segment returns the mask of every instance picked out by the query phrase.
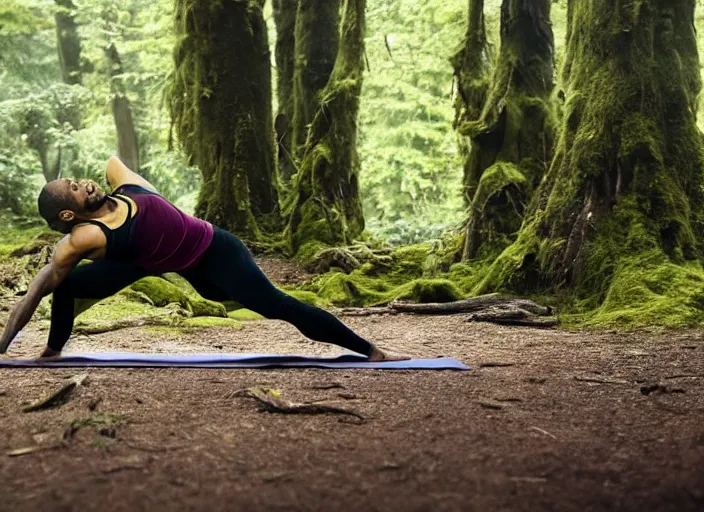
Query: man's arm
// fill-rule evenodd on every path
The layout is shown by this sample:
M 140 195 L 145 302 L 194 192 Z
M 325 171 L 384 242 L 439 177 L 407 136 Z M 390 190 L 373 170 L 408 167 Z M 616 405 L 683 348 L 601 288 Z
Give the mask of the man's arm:
M 129 184 L 138 185 L 152 191 L 157 192 L 156 188 L 138 174 L 129 169 L 119 158 L 113 156 L 108 159 L 106 170 L 106 178 L 111 188 L 115 190 L 121 186 Z
M 16 336 L 28 323 L 43 297 L 53 292 L 58 285 L 65 279 L 86 253 L 99 247 L 101 242 L 97 232 L 91 226 L 76 235 L 70 235 L 61 240 L 57 246 L 53 256 L 51 262 L 42 268 L 29 285 L 27 293 L 15 307 L 11 313 L 0 340 L 0 354 L 5 353 Z

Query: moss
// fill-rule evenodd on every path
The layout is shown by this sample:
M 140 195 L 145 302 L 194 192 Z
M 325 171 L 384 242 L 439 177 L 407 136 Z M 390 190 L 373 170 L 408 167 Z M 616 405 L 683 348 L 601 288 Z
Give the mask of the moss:
M 463 297 L 463 293 L 454 283 L 447 279 L 411 279 L 398 284 L 392 284 L 388 275 L 369 277 L 356 270 L 350 274 L 345 274 L 341 272 L 331 272 L 318 278 L 309 286 L 320 302 L 338 306 L 373 306 L 385 304 L 397 299 L 410 300 L 420 302 L 445 302 L 459 299 Z
M 682 2 L 673 3 L 676 14 L 663 26 L 658 3 L 642 0 L 639 10 L 626 11 L 604 0 L 586 0 L 570 9 L 568 45 L 563 75 L 567 88 L 563 124 L 553 163 L 529 205 L 526 218 L 515 242 L 497 258 L 472 293 L 506 290 L 522 293 L 551 293 L 565 298 L 567 319 L 574 324 L 631 328 L 656 325 L 678 327 L 701 325 L 704 318 L 700 313 L 704 227 L 703 179 L 704 150 L 694 114 L 697 96 L 701 88 L 696 42 L 691 29 L 693 5 Z
M 578 301 L 568 312 L 565 318 L 569 324 L 592 328 L 615 327 L 623 330 L 657 326 L 665 328 L 688 328 L 701 326 L 704 322 L 704 271 L 699 263 L 691 263 L 684 265 L 677 265 L 667 261 L 662 254 L 655 252 L 630 260 L 622 261 L 615 270 L 604 300 L 596 309 L 592 309 L 594 300 Z
M 304 153 L 299 149 L 305 146 L 309 126 L 319 106 L 319 94 L 325 88 L 332 73 L 339 46 L 339 32 L 340 0 L 299 0 L 295 19 L 295 49 L 293 83 L 293 115 L 291 129 L 295 154 L 300 157 Z
M 193 293 L 188 293 L 175 285 L 164 279 L 153 277 L 147 277 L 133 284 L 130 288 L 135 291 L 143 294 L 150 299 L 153 304 L 159 308 L 171 303 L 178 303 L 185 309 L 190 310 L 195 317 L 202 316 L 225 317 L 226 313 L 224 305 L 220 303 L 207 300 Z
M 311 121 L 300 167 L 293 184 L 293 192 L 284 207 L 284 212 L 288 217 L 287 235 L 292 253 L 297 253 L 307 242 L 316 241 L 333 246 L 349 244 L 364 231 L 364 222 L 358 184 L 359 162 L 356 145 L 357 119 L 363 77 L 364 57 L 365 0 L 350 0 L 345 3 L 340 42 L 331 76 L 319 97 L 320 102 Z
M 321 242 L 320 240 L 327 237 L 316 235 L 313 239 L 303 244 L 297 252 L 295 258 L 296 260 L 304 265 L 308 265 L 315 261 L 317 255 L 322 251 L 331 248 L 328 244 Z
M 274 178 L 276 166 L 271 105 L 271 73 L 266 24 L 263 17 L 261 0 L 248 0 L 237 2 L 223 2 L 219 0 L 180 0 L 176 2 L 175 23 L 178 42 L 174 51 L 174 70 L 169 97 L 173 127 L 190 163 L 198 166 L 203 176 L 203 183 L 195 210 L 196 215 L 249 240 L 261 238 L 260 226 L 278 216 L 278 195 Z M 244 51 L 231 52 L 233 47 Z
M 314 306 L 323 306 L 327 305 L 325 302 L 324 298 L 318 296 L 314 293 L 309 291 L 301 290 L 284 290 L 287 294 L 306 304 Z
M 252 321 L 263 320 L 264 318 L 263 316 L 250 310 L 243 308 L 238 309 L 228 313 L 228 317 L 235 320 L 242 321 Z
M 161 316 L 165 314 L 164 309 L 152 305 L 130 301 L 118 295 L 95 303 L 90 308 L 79 312 L 76 316 L 76 325 L 83 325 L 98 322 L 109 322 L 134 317 Z
M 284 182 L 288 181 L 295 172 L 295 164 L 292 157 L 294 151 L 293 149 L 291 127 L 294 115 L 293 94 L 293 82 L 295 61 L 294 57 L 295 49 L 295 30 L 298 0 L 274 0 L 272 3 L 274 19 L 276 27 L 276 41 L 275 58 L 277 70 L 277 96 L 278 112 L 275 123 L 278 154 L 279 170 Z
M 445 279 L 420 279 L 411 282 L 401 290 L 394 292 L 395 298 L 410 300 L 423 303 L 450 302 L 463 298 L 463 294 L 456 285 L 452 281 Z
M 457 82 L 458 93 L 455 103 L 455 127 L 464 122 L 479 119 L 490 85 L 490 64 L 492 60 L 491 49 L 487 39 L 486 27 L 484 13 L 484 0 L 469 0 L 467 31 L 462 46 L 451 58 L 451 62 Z M 469 144 L 461 144 L 461 148 L 466 157 L 469 149 Z
M 462 140 L 460 146 L 465 156 L 464 195 L 470 208 L 462 254 L 464 260 L 495 257 L 515 239 L 523 218 L 524 209 L 544 173 L 552 155 L 556 118 L 552 104 L 554 41 L 550 20 L 550 2 L 528 3 L 521 0 L 506 0 L 502 6 L 500 50 L 490 87 L 477 89 L 473 108 L 466 107 L 462 117 L 457 123 L 458 132 L 469 140 Z M 460 71 L 460 84 L 463 76 L 474 77 L 475 82 L 482 80 L 482 63 L 477 61 L 480 54 L 476 54 L 464 64 L 472 67 Z M 475 32 L 479 31 L 478 23 L 483 23 L 479 2 L 473 1 L 470 5 L 470 28 L 474 18 Z M 484 95 L 481 105 L 476 100 Z

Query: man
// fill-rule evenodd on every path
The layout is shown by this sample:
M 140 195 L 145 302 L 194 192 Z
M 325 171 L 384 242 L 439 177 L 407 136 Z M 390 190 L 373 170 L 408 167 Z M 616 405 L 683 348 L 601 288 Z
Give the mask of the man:
M 311 339 L 334 344 L 368 356 L 370 361 L 409 359 L 408 357 L 384 351 L 355 333 L 327 311 L 305 304 L 275 288 L 255 263 L 249 251 L 239 238 L 204 221 L 185 214 L 159 195 L 150 183 L 129 169 L 117 157 L 110 157 L 105 176 L 114 193 L 106 195 L 94 181 L 56 180 L 45 185 L 38 198 L 39 212 L 52 229 L 67 234 L 57 245 L 50 263 L 40 270 L 31 283 L 26 294 L 11 313 L 0 341 L 0 354 L 5 352 L 14 338 L 28 322 L 43 297 L 53 292 L 50 333 L 47 346 L 40 357 L 58 357 L 70 336 L 73 327 L 75 299 L 104 299 L 144 277 L 167 272 L 177 272 L 188 280 L 203 297 L 217 301 L 232 300 L 268 318 L 288 321 Z M 92 263 L 76 266 L 83 259 L 91 259 Z

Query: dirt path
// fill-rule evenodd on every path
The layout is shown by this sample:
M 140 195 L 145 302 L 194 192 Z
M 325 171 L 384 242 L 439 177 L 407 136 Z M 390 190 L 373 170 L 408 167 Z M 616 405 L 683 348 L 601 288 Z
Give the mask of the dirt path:
M 394 317 L 345 318 L 359 332 L 390 346 L 417 354 L 454 356 L 472 366 L 471 372 L 279 370 L 87 370 L 92 382 L 65 405 L 49 411 L 21 413 L 22 405 L 52 389 L 76 371 L 0 370 L 0 510 L 204 510 L 479 510 L 592 510 L 704 510 L 704 342 L 698 332 L 664 336 L 568 333 L 464 323 L 461 317 Z M 242 330 L 213 329 L 181 335 L 143 330 L 127 330 L 73 341 L 70 350 L 203 351 L 246 351 L 335 354 L 337 349 L 309 342 L 285 323 L 266 321 L 246 323 Z M 252 400 L 227 397 L 233 391 L 260 384 L 276 387 L 294 400 L 335 399 L 363 414 L 368 421 L 361 425 L 337 416 L 309 416 L 260 413 Z M 17 457 L 6 457 L 7 450 L 58 441 L 74 421 L 93 417 L 56 449 Z M 40 350 L 45 334 L 30 330 L 14 348 L 15 354 Z M 641 386 L 658 382 L 685 392 L 642 394 Z M 605 383 L 582 381 L 574 377 L 609 381 Z M 513 365 L 480 367 L 489 363 Z

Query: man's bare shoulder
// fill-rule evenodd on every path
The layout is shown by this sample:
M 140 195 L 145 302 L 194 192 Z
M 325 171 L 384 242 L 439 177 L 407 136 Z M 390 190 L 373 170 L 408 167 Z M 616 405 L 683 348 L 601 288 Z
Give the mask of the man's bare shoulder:
M 105 246 L 107 242 L 105 235 L 99 227 L 93 224 L 81 224 L 73 228 L 70 234 L 63 238 L 59 243 L 72 252 L 76 252 L 81 254 L 86 252 L 95 250 Z

